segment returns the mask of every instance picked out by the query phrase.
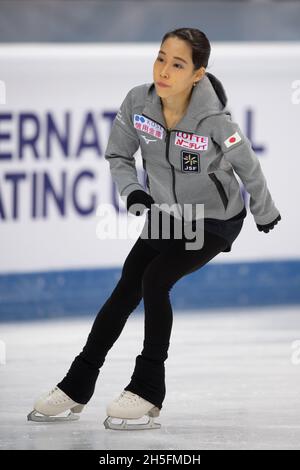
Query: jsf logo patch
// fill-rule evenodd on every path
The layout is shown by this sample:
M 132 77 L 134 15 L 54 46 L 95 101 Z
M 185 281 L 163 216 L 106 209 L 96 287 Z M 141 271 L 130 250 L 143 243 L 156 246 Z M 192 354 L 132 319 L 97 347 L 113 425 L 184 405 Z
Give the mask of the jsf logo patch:
M 149 134 L 157 138 L 162 139 L 163 137 L 163 133 L 164 131 L 162 126 L 155 122 L 141 115 L 135 114 L 134 115 L 134 127 L 138 130 Z
M 181 131 L 177 131 L 175 137 L 175 145 L 176 145 L 187 148 L 187 149 L 196 150 L 207 150 L 208 146 L 208 137 L 198 135 L 190 133 L 183 132 Z
M 200 172 L 200 160 L 199 162 L 200 155 L 197 153 L 193 153 L 185 151 L 181 151 L 181 161 L 182 171 L 187 172 Z

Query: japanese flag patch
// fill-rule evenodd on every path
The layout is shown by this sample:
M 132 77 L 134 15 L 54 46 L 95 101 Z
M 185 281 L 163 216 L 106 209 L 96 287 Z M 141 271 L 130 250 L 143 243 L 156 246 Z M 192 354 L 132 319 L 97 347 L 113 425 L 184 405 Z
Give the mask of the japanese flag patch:
M 234 134 L 227 138 L 224 142 L 225 146 L 228 148 L 229 148 L 242 140 L 241 137 L 238 132 L 235 132 Z

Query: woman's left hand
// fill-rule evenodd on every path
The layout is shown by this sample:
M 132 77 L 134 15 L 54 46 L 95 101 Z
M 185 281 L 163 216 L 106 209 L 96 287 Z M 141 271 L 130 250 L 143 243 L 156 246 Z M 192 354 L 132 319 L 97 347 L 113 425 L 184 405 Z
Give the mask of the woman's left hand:
M 279 214 L 277 218 L 269 224 L 263 225 L 256 224 L 259 231 L 265 231 L 263 232 L 267 233 L 274 228 L 274 227 L 281 219 L 281 215 Z

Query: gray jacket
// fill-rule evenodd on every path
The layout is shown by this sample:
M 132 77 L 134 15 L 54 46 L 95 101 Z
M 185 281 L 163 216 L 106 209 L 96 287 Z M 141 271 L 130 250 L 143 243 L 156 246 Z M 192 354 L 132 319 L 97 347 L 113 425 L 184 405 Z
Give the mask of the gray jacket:
M 138 181 L 134 155 L 140 146 L 146 178 L 146 185 L 149 193 L 157 204 L 165 203 L 180 206 L 179 217 L 183 212 L 183 203 L 204 204 L 204 217 L 226 220 L 236 215 L 243 209 L 244 205 L 239 183 L 234 172 L 239 176 L 250 196 L 250 210 L 257 224 L 268 224 L 278 216 L 279 212 L 272 199 L 259 161 L 251 146 L 249 139 L 243 134 L 238 124 L 231 120 L 231 114 L 227 107 L 227 98 L 221 82 L 211 74 L 205 74 L 198 84 L 193 88 L 191 97 L 186 113 L 173 129 L 167 129 L 160 100 L 153 82 L 136 86 L 129 91 L 121 105 L 112 126 L 104 158 L 109 162 L 111 174 L 122 199 L 126 202 L 127 196 L 136 189 L 146 190 Z

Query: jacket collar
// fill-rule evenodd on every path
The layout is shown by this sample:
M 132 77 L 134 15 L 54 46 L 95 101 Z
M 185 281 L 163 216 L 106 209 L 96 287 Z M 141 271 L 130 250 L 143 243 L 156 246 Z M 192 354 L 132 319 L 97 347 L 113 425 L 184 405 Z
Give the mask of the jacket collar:
M 195 87 L 193 87 L 192 93 L 188 107 L 185 114 L 176 126 L 176 130 L 187 132 L 194 132 L 199 124 L 199 121 L 210 115 L 226 113 L 226 110 L 217 95 L 207 75 L 205 74 Z M 165 128 L 167 128 L 163 113 L 161 98 L 157 95 L 154 83 L 153 81 L 149 87 L 144 108 L 143 109 L 142 114 L 159 123 Z

